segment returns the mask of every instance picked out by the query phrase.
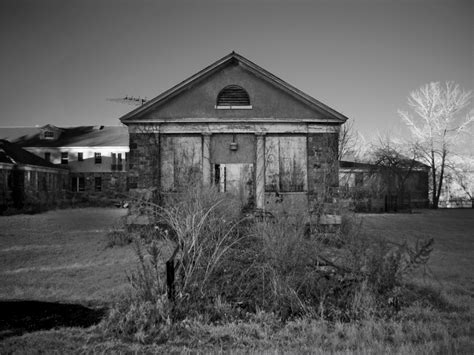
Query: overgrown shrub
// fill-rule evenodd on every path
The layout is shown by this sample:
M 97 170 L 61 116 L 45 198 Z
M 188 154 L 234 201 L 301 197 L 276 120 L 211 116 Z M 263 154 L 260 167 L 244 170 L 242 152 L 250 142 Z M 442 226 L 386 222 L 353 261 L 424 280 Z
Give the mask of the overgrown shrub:
M 113 305 L 108 316 L 101 324 L 101 328 L 108 334 L 125 340 L 143 343 L 165 341 L 171 325 L 171 305 L 166 292 L 166 283 L 163 272 L 164 248 L 159 247 L 157 239 L 147 243 L 142 239 L 136 238 L 134 244 L 138 259 L 137 269 L 128 276 L 131 289 L 121 300 Z
M 107 321 L 104 325 L 113 334 L 123 334 L 126 339 L 141 337 L 141 335 L 131 335 L 134 331 L 141 333 L 141 329 L 148 329 L 149 323 L 144 324 L 141 318 L 133 319 L 133 312 L 142 304 L 154 305 L 145 309 L 149 312 L 157 311 L 154 307 L 159 303 L 159 316 L 152 317 L 155 323 L 163 324 L 169 318 L 176 320 L 191 316 L 197 316 L 201 314 L 212 314 L 218 307 L 219 285 L 214 283 L 213 275 L 227 252 L 240 238 L 238 226 L 240 215 L 239 206 L 235 200 L 219 193 L 211 188 L 207 190 L 191 189 L 184 194 L 167 201 L 165 207 L 149 202 L 148 211 L 152 211 L 156 226 L 148 230 L 147 238 L 137 238 L 135 242 L 139 268 L 129 277 L 133 292 L 123 303 L 115 306 L 109 318 L 114 317 L 115 321 Z M 172 289 L 166 282 L 166 261 L 174 266 Z M 167 309 L 166 318 L 161 309 Z M 125 333 L 119 327 L 128 329 Z M 121 316 L 123 321 L 117 321 Z M 166 307 L 161 304 L 172 305 Z
M 390 316 L 399 310 L 406 277 L 416 268 L 427 263 L 432 247 L 432 240 L 411 247 L 406 244 L 398 245 L 385 240 L 361 234 L 354 215 L 345 216 L 342 228 L 332 237 L 338 239 L 339 243 L 328 243 L 328 234 L 324 232 L 308 233 L 307 222 L 309 217 L 286 214 L 269 218 L 242 217 L 239 202 L 212 189 L 195 188 L 179 195 L 161 200 L 164 206 L 147 202 L 155 224 L 148 232 L 146 238 L 138 238 L 135 244 L 139 262 L 137 271 L 129 276 L 133 291 L 123 302 L 115 306 L 104 326 L 109 332 L 127 339 L 145 342 L 169 331 L 169 324 L 191 318 L 200 320 L 205 323 L 233 321 L 261 311 L 283 320 L 301 317 L 317 318 L 332 321 L 348 321 Z
M 133 232 L 127 227 L 125 218 L 120 218 L 118 222 L 109 231 L 106 235 L 106 241 L 107 247 L 119 246 L 119 247 L 131 244 L 137 237 L 137 233 Z
M 345 235 L 332 237 L 344 239 L 342 245 L 328 243 L 326 234 L 307 236 L 303 217 L 278 216 L 270 221 L 254 222 L 248 232 L 247 236 L 234 246 L 217 274 L 215 282 L 221 285 L 221 292 L 227 299 L 252 311 L 261 309 L 278 314 L 283 319 L 298 316 L 320 317 L 327 319 L 347 321 L 371 315 L 381 316 L 396 311 L 398 306 L 397 299 L 404 276 L 409 272 L 408 266 L 413 264 L 411 258 L 417 254 L 405 245 L 394 245 L 385 240 L 372 238 L 357 233 L 358 229 L 345 226 Z
M 106 236 L 107 240 L 107 245 L 108 247 L 129 245 L 133 240 L 133 234 L 130 233 L 126 230 L 115 229 L 110 231 L 109 231 Z

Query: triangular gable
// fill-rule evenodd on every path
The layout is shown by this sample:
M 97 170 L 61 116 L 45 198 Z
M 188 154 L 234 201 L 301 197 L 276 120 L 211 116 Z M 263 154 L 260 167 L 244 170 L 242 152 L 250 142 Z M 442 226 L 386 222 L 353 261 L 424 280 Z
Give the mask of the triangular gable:
M 154 98 L 120 118 L 123 124 L 130 123 L 136 120 L 142 121 L 148 117 L 151 113 L 172 100 L 177 98 L 180 94 L 184 94 L 204 80 L 233 64 L 237 64 L 245 70 L 260 79 L 292 98 L 295 102 L 309 110 L 319 113 L 325 120 L 329 120 L 335 123 L 343 123 L 348 119 L 345 116 L 287 83 L 237 53 L 233 52 L 219 60 L 165 92 Z
M 65 130 L 61 128 L 53 125 L 51 124 L 47 124 L 39 128 L 42 130 L 48 130 L 50 131 L 61 132 Z

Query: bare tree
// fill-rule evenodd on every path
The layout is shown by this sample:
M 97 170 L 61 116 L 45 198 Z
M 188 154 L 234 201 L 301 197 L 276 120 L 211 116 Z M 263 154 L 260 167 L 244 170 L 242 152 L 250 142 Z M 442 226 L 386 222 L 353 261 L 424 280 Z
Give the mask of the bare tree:
M 376 171 L 383 174 L 385 182 L 389 191 L 394 191 L 397 195 L 398 202 L 400 206 L 404 206 L 406 197 L 407 183 L 415 170 L 420 167 L 420 163 L 416 160 L 419 158 L 419 151 L 413 146 L 404 149 L 387 138 L 384 140 L 380 139 L 378 145 L 373 148 L 373 163 L 376 167 Z
M 450 170 L 449 172 L 451 180 L 459 186 L 460 188 L 467 196 L 470 199 L 474 202 L 474 157 L 463 156 L 461 157 L 457 157 L 450 164 Z M 474 203 L 473 206 L 474 209 Z
M 408 98 L 408 103 L 415 115 L 399 110 L 399 114 L 403 122 L 407 124 L 413 137 L 415 146 L 419 149 L 421 159 L 430 167 L 431 183 L 431 195 L 433 208 L 437 208 L 445 174 L 446 163 L 455 142 L 461 134 L 468 132 L 474 119 L 474 115 L 468 115 L 462 118 L 461 113 L 470 103 L 472 93 L 463 89 L 453 82 L 447 82 L 443 85 L 439 82 L 433 82 L 422 86 L 416 90 L 411 92 Z
M 341 128 L 339 135 L 338 158 L 340 160 L 351 159 L 360 160 L 360 156 L 367 150 L 367 145 L 365 139 L 360 132 L 356 131 L 354 127 L 354 121 L 350 120 L 345 123 Z

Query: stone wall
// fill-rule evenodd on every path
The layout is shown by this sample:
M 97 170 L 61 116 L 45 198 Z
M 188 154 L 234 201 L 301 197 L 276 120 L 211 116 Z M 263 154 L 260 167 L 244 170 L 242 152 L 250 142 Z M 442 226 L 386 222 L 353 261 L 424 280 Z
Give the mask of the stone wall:
M 0 164 L 0 210 L 4 210 L 9 207 L 20 209 L 30 209 L 34 210 L 38 209 L 42 210 L 60 204 L 66 200 L 69 187 L 69 172 L 64 169 L 47 168 L 31 165 Z
M 115 198 L 124 197 L 127 192 L 127 172 L 87 172 L 83 173 L 71 173 L 70 184 L 73 193 L 80 193 L 89 195 L 93 195 L 111 198 Z M 84 182 L 84 191 L 77 191 L 77 179 L 82 178 Z M 100 191 L 96 185 L 96 178 L 101 178 Z
M 307 145 L 308 167 L 308 197 L 310 210 L 313 209 L 315 204 L 320 203 L 332 203 L 339 183 L 338 172 L 338 159 L 337 155 L 338 147 L 338 133 L 313 133 L 308 135 Z
M 148 188 L 154 186 L 160 186 L 160 137 L 158 133 L 150 133 L 145 132 L 141 133 L 130 133 L 130 144 L 128 175 L 128 189 L 139 189 Z

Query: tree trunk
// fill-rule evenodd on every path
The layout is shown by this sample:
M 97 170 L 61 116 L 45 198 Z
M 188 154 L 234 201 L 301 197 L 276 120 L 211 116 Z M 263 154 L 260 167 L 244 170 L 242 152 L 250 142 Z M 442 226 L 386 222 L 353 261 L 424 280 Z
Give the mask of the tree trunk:
M 438 183 L 437 196 L 437 200 L 439 203 L 439 199 L 441 192 L 443 181 L 444 175 L 445 163 L 446 153 L 447 155 L 446 149 L 443 149 L 443 152 L 441 164 L 441 170 L 440 177 Z
M 436 193 L 437 189 L 435 188 L 437 187 L 436 180 L 436 168 L 434 156 L 434 152 L 432 149 L 431 154 L 431 162 L 432 182 L 432 199 L 433 203 L 432 207 L 433 209 L 437 209 L 438 207 L 438 199 L 439 199 Z

